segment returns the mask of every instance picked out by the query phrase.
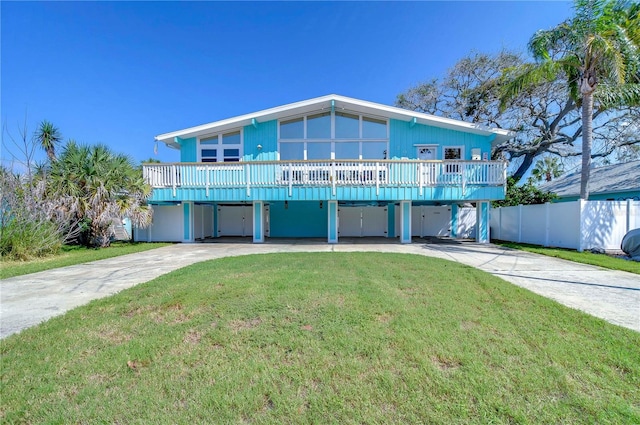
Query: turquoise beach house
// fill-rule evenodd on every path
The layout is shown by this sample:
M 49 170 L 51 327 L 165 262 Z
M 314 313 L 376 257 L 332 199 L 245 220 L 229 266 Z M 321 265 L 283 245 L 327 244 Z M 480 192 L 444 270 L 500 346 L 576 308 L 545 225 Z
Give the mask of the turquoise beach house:
M 137 240 L 188 242 L 226 236 L 251 237 L 255 243 L 265 242 L 265 238 L 324 238 L 330 243 L 338 243 L 341 237 L 378 237 L 397 238 L 402 243 L 410 243 L 412 236 L 457 236 L 459 204 L 476 204 L 476 237 L 479 242 L 489 242 L 489 201 L 504 198 L 506 167 L 504 161 L 489 161 L 492 144 L 510 139 L 513 135 L 506 131 L 337 95 L 327 95 L 160 135 L 155 140 L 180 151 L 180 163 L 147 164 L 143 166 L 144 178 L 154 188 L 150 201 L 155 211 L 151 228 L 135 230 Z

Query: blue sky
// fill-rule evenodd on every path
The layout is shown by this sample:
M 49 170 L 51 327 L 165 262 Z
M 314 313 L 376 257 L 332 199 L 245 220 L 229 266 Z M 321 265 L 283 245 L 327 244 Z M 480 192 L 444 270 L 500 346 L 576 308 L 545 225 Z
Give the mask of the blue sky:
M 44 118 L 54 123 L 66 137 L 85 143 L 104 143 L 138 161 L 151 157 L 164 161 L 179 161 L 178 152 L 160 145 L 157 157 L 153 152 L 155 135 L 331 93 L 392 105 L 397 95 L 417 83 L 443 75 L 457 60 L 472 51 L 495 52 L 504 47 L 525 52 L 527 40 L 537 29 L 550 28 L 571 15 L 571 2 L 358 2 L 354 3 L 284 2 L 1 2 L 1 122 L 14 136 L 26 118 L 31 133 Z M 10 156 L 3 148 L 3 161 Z

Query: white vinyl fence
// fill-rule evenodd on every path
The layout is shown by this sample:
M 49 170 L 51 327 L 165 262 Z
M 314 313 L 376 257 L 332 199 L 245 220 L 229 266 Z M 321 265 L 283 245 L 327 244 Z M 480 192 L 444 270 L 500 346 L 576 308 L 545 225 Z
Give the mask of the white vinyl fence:
M 491 236 L 495 239 L 546 246 L 576 249 L 580 251 L 592 249 L 619 250 L 622 239 L 628 231 L 640 227 L 640 201 L 580 201 L 551 203 L 540 205 L 523 205 L 491 209 Z

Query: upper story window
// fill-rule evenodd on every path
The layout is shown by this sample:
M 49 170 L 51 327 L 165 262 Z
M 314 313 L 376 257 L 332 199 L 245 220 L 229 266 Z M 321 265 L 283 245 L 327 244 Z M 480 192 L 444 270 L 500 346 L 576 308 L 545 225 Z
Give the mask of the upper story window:
M 335 127 L 336 129 L 335 134 L 336 138 L 344 139 L 349 138 L 360 138 L 360 116 L 346 113 L 337 112 L 335 115 Z
M 378 119 L 362 116 L 362 138 L 367 139 L 382 139 L 387 138 L 387 121 Z
M 199 138 L 199 153 L 201 162 L 237 162 L 241 159 L 242 145 L 242 134 L 239 130 L 237 131 Z
M 300 118 L 292 119 L 293 120 L 282 121 L 280 124 L 280 139 L 304 139 L 304 118 Z
M 459 160 L 463 159 L 463 147 L 459 146 L 444 146 L 443 149 L 443 156 L 445 160 Z M 445 173 L 460 173 L 461 169 L 460 164 L 453 164 L 449 163 L 445 165 Z
M 306 139 L 331 139 L 331 116 L 330 112 L 325 112 L 327 113 L 323 113 L 312 115 L 307 116 L 307 132 Z
M 388 120 L 361 115 L 353 112 L 340 112 L 323 112 L 290 119 L 281 120 L 279 124 L 279 159 L 284 160 L 363 159 L 380 160 L 387 159 L 388 143 Z
M 462 147 L 452 146 L 450 147 L 447 146 L 443 147 L 444 152 L 443 156 L 445 160 L 458 160 L 462 159 Z
M 384 140 L 388 139 L 388 123 L 386 119 L 376 118 L 349 112 L 336 112 L 332 115 L 329 111 L 299 117 L 281 120 L 279 124 L 279 140 L 324 139 L 375 139 Z

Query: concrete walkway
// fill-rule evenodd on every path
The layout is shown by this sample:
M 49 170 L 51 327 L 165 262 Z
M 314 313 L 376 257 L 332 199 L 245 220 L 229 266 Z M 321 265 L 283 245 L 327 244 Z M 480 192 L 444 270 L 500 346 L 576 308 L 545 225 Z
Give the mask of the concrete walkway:
M 624 272 L 613 271 L 491 245 L 482 245 L 470 242 L 429 243 L 419 239 L 408 245 L 399 245 L 395 240 L 377 239 L 342 239 L 338 245 L 329 245 L 323 240 L 273 240 L 261 245 L 239 242 L 222 241 L 218 243 L 198 244 L 180 244 L 134 254 L 22 276 L 0 280 L 0 339 L 96 299 L 107 296 L 195 262 L 224 257 L 261 253 L 292 252 L 343 252 L 366 251 L 408 253 L 441 258 L 473 266 L 570 307 L 578 309 L 611 322 L 640 332 L 640 276 Z

